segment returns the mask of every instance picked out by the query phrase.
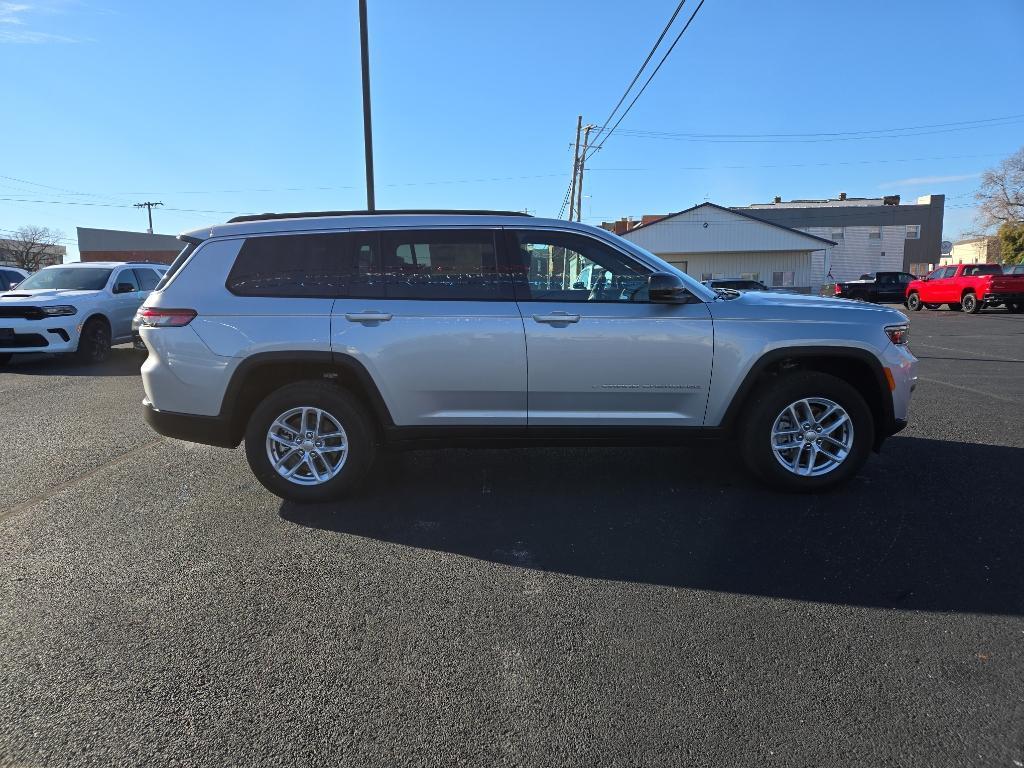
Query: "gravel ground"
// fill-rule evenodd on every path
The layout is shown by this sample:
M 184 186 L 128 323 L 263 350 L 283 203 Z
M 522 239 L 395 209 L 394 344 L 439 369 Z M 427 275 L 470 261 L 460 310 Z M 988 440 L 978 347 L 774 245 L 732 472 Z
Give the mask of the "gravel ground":
M 0 505 L 0 764 L 34 766 L 133 765 L 582 765 L 1024 765 L 1024 414 L 1024 318 L 994 310 L 977 316 L 941 311 L 913 314 L 911 348 L 923 361 L 910 425 L 843 492 L 797 498 L 765 491 L 747 480 L 728 446 L 679 449 L 454 450 L 385 456 L 361 497 L 342 504 L 304 508 L 282 503 L 252 481 L 242 453 L 160 439 L 141 422 L 139 356 L 123 348 L 99 369 L 77 369 L 60 360 L 32 357 L 0 370 L 4 497 Z

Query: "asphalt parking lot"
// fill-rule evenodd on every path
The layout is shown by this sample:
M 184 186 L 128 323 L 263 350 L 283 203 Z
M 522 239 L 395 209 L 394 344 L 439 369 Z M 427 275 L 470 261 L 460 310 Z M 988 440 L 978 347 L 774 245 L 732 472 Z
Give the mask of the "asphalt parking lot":
M 141 421 L 140 356 L 122 347 L 99 369 L 80 369 L 58 359 L 34 358 L 0 369 L 3 498 L 0 502 L 0 764 L 32 766 L 133 765 L 780 765 L 1023 765 L 1024 743 L 1024 317 L 993 309 L 976 316 L 940 311 L 913 314 L 911 348 L 922 361 L 910 424 L 841 492 L 809 498 L 769 493 L 747 479 L 729 448 L 430 451 L 384 457 L 362 496 L 344 504 L 304 508 L 282 503 L 252 480 L 242 453 L 159 438 Z

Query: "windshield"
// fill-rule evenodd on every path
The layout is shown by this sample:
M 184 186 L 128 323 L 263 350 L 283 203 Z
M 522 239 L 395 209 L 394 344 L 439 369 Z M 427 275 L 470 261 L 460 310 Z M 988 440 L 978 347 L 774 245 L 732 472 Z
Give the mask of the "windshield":
M 86 267 L 58 267 L 43 269 L 25 280 L 17 287 L 20 290 L 56 289 L 63 290 L 102 290 L 106 284 L 112 270 Z

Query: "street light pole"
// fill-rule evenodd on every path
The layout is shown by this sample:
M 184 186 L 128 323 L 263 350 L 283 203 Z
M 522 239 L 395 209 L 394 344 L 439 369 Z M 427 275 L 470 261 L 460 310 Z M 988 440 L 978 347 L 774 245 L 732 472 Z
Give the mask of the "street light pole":
M 365 157 L 365 166 L 367 193 L 367 208 L 370 212 L 375 210 L 375 201 L 373 159 L 370 93 L 368 48 L 367 9 L 366 0 L 359 0 L 359 12 L 361 57 L 363 113 Z

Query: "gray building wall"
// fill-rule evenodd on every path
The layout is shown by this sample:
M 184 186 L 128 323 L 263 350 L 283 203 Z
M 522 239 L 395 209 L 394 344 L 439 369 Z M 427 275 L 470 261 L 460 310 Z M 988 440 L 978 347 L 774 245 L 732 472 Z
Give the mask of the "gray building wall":
M 912 263 L 938 263 L 940 257 L 944 211 L 944 195 L 930 195 L 930 202 L 926 204 L 874 205 L 822 205 L 798 207 L 791 203 L 780 206 L 738 207 L 734 209 L 774 223 L 793 228 L 825 227 L 901 226 L 915 223 L 921 226 L 920 239 L 904 241 L 903 269 L 908 272 Z

